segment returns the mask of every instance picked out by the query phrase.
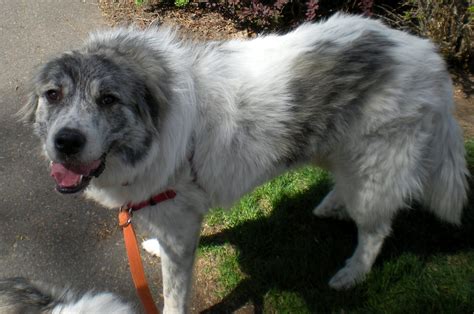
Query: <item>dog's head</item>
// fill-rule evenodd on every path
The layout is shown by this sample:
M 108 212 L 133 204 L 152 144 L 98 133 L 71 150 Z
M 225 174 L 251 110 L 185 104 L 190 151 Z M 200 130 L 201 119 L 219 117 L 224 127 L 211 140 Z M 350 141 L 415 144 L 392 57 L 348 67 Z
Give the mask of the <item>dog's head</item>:
M 128 166 L 133 166 L 147 155 L 153 138 L 159 136 L 159 122 L 167 103 L 166 86 L 170 74 L 155 60 L 149 60 L 158 57 L 146 53 L 146 49 L 130 42 L 121 42 L 116 37 L 113 42 L 90 45 L 84 50 L 65 53 L 41 66 L 32 81 L 32 91 L 28 102 L 21 112 L 25 120 L 32 122 L 36 133 L 42 141 L 44 153 L 51 161 L 51 174 L 56 182 L 58 191 L 64 193 L 73 193 L 83 190 L 94 176 L 99 176 L 106 166 L 106 160 L 112 156 Z M 147 62 L 154 64 L 153 68 L 144 68 Z

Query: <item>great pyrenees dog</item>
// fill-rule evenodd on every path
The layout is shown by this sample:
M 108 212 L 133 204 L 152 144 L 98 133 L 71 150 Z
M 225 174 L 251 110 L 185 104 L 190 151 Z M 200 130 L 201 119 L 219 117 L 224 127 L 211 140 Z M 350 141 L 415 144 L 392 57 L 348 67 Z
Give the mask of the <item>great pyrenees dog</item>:
M 172 190 L 177 196 L 160 203 L 145 202 L 146 207 L 136 212 L 133 219 L 148 228 L 160 242 L 165 313 L 186 312 L 192 277 L 193 265 L 203 215 L 213 206 L 228 207 L 255 187 L 284 172 L 306 164 L 316 164 L 332 172 L 335 187 L 313 211 L 319 217 L 351 217 L 358 227 L 358 244 L 353 255 L 328 283 L 332 288 L 341 289 L 352 287 L 369 272 L 391 227 L 391 222 L 397 211 L 414 201 L 422 202 L 444 221 L 459 225 L 467 192 L 467 173 L 462 133 L 453 116 L 453 88 L 445 63 L 431 42 L 384 26 L 381 22 L 361 17 L 338 14 L 321 23 L 303 25 L 284 35 L 266 35 L 255 39 L 202 43 L 183 40 L 171 29 L 152 27 L 144 31 L 131 28 L 113 29 L 92 34 L 83 48 L 62 54 L 41 66 L 33 80 L 31 97 L 21 113 L 33 123 L 35 132 L 40 138 L 59 192 L 73 193 L 85 190 L 86 196 L 109 208 L 141 203 L 162 192 Z

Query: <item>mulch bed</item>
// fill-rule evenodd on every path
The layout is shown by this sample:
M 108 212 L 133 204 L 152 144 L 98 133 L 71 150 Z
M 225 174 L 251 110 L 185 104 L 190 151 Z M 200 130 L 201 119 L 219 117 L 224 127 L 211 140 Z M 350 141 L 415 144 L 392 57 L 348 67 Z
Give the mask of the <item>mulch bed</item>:
M 143 28 L 155 23 L 177 27 L 184 36 L 198 40 L 224 40 L 228 39 L 253 37 L 256 35 L 251 31 L 238 27 L 238 25 L 220 13 L 206 8 L 199 7 L 197 3 L 193 3 L 185 8 L 177 8 L 173 6 L 165 6 L 156 4 L 152 1 L 148 1 L 147 4 L 140 5 L 136 5 L 134 0 L 119 1 L 107 0 L 100 0 L 99 5 L 106 19 L 111 26 L 117 26 L 133 24 Z

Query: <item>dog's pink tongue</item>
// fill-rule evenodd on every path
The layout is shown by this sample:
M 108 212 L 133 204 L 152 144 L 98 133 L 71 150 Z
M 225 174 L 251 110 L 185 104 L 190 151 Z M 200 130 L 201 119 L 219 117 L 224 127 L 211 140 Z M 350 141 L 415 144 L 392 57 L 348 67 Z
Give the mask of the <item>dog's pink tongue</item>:
M 82 176 L 87 176 L 96 169 L 100 166 L 101 161 L 97 160 L 89 164 L 74 166 L 68 166 L 68 169 L 64 164 L 52 162 L 50 174 L 55 180 L 58 185 L 62 187 L 72 187 L 76 186 L 81 182 Z
M 58 185 L 62 187 L 72 187 L 77 185 L 80 183 L 82 175 L 76 173 L 71 170 L 67 169 L 63 164 L 57 163 L 53 163 L 51 167 L 51 175 L 55 180 Z

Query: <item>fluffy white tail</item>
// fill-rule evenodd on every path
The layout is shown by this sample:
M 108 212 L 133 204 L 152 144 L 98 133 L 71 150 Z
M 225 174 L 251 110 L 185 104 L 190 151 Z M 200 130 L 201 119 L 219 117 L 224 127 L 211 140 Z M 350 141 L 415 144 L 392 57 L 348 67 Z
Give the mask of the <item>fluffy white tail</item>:
M 430 209 L 440 218 L 454 224 L 460 224 L 463 208 L 467 200 L 467 193 L 468 187 L 467 178 L 469 175 L 466 165 L 465 154 L 465 150 L 462 132 L 457 122 L 449 111 L 445 113 L 437 122 L 435 126 L 436 130 L 433 138 L 430 157 L 433 163 L 431 168 L 427 191 L 425 200 Z

